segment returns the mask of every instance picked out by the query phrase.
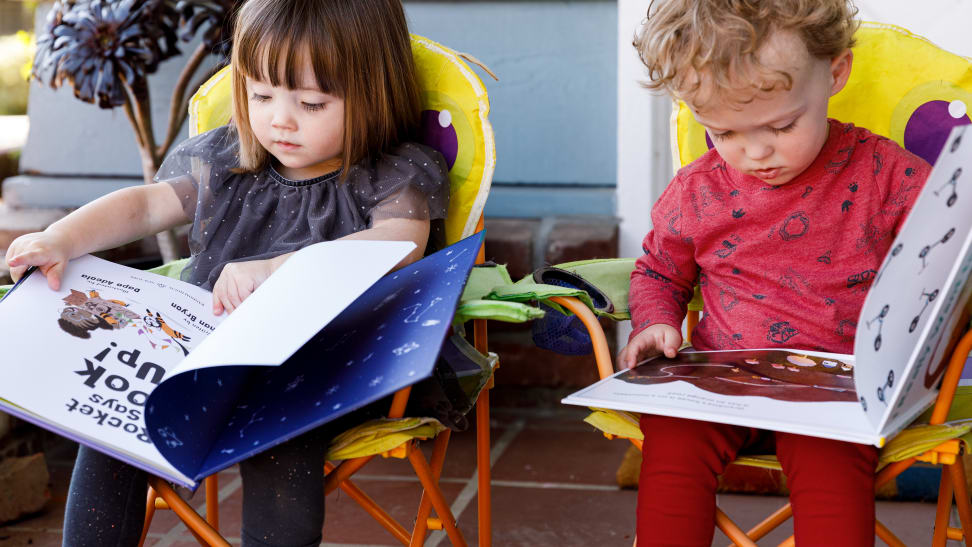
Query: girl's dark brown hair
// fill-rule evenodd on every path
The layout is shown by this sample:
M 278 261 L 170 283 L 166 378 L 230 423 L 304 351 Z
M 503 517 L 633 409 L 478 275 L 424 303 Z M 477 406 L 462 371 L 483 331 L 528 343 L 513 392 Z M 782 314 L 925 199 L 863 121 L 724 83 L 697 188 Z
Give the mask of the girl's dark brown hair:
M 346 177 L 350 167 L 415 136 L 419 126 L 421 102 L 405 16 L 400 0 L 248 0 L 238 10 L 235 21 L 232 58 L 233 72 L 233 120 L 239 134 L 241 171 L 254 171 L 266 167 L 269 155 L 256 139 L 249 124 L 246 77 L 295 90 L 300 85 L 298 68 L 307 56 L 320 90 L 343 98 L 345 107 L 342 178 Z

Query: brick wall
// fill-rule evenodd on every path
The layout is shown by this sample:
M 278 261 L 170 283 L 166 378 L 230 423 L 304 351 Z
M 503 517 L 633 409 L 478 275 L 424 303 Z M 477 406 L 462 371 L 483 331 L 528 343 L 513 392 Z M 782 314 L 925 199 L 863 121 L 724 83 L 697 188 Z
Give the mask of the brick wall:
M 618 256 L 618 221 L 611 217 L 549 217 L 541 219 L 520 219 L 486 218 L 486 259 L 506 265 L 514 282 L 543 266 L 594 258 L 612 258 Z M 489 349 L 500 356 L 500 368 L 496 374 L 497 386 L 574 388 L 586 386 L 597 379 L 593 356 L 566 356 L 536 347 L 533 343 L 530 324 L 507 324 L 493 321 L 489 323 Z M 612 321 L 602 321 L 613 355 L 615 326 Z

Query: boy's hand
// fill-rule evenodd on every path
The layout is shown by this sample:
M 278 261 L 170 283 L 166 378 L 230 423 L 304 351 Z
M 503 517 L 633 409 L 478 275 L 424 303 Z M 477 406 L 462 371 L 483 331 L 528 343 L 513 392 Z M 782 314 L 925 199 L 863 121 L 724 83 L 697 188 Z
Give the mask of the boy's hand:
M 10 275 L 15 283 L 21 278 L 28 267 L 35 266 L 46 276 L 49 287 L 54 290 L 59 290 L 62 275 L 68 261 L 72 258 L 69 239 L 55 232 L 46 231 L 22 235 L 10 244 L 6 254 L 6 261 L 10 269 Z
M 274 259 L 231 262 L 225 265 L 213 288 L 213 313 L 217 315 L 222 314 L 224 310 L 231 313 L 260 285 L 271 275 L 278 265 Z
M 670 358 L 674 358 L 683 341 L 680 331 L 669 325 L 663 324 L 654 324 L 637 334 L 620 352 L 617 359 L 619 369 L 630 369 L 635 367 L 638 363 L 647 358 L 661 353 Z

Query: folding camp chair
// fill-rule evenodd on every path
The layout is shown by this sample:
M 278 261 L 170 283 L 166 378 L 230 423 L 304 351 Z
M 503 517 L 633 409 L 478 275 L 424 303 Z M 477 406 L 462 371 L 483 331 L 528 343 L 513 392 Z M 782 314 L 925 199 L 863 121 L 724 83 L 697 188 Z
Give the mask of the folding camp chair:
M 341 459 L 341 464 L 326 463 L 326 494 L 341 488 L 404 545 L 422 545 L 429 529 L 444 529 L 454 546 L 466 544 L 438 484 L 451 431 L 434 418 L 403 418 L 411 389 L 405 388 L 394 394 L 387 420 L 366 423 L 339 436 L 329 448 L 328 460 Z M 450 203 L 445 223 L 446 243 L 453 243 L 483 228 L 483 209 L 489 191 L 495 160 L 493 134 L 488 120 L 489 104 L 485 86 L 463 59 L 473 62 L 492 75 L 482 64 L 466 54 L 458 53 L 431 40 L 413 34 L 412 48 L 423 96 L 422 141 L 442 152 L 450 168 Z M 407 530 L 351 481 L 350 477 L 378 454 L 409 460 L 423 487 L 414 526 Z M 492 385 L 491 371 L 497 364 L 496 356 L 487 352 L 485 319 L 474 319 L 473 346 L 484 358 L 483 366 L 489 370 L 490 378 L 476 400 L 478 492 L 478 536 L 480 545 L 490 545 L 489 389 Z M 201 517 L 163 480 L 151 477 L 142 543 L 146 537 L 156 508 L 172 508 L 202 544 L 229 545 L 218 533 L 218 484 L 215 475 L 205 478 L 206 518 Z M 190 102 L 190 134 L 194 135 L 227 123 L 231 115 L 231 68 L 226 67 L 201 86 Z M 417 440 L 434 437 L 431 464 L 417 447 Z M 182 265 L 176 262 L 159 269 L 163 273 L 176 276 Z M 476 262 L 484 262 L 484 252 L 481 248 Z M 438 517 L 430 518 L 433 507 Z
M 865 23 L 857 34 L 853 72 L 846 88 L 831 101 L 830 115 L 888 136 L 933 164 L 953 125 L 970 123 L 962 105 L 972 106 L 972 62 L 948 53 L 899 27 Z M 972 418 L 969 401 L 972 395 L 955 389 L 972 345 L 967 314 L 952 335 L 948 365 L 936 404 L 921 420 L 891 440 L 880 453 L 883 466 L 877 474 L 878 487 L 888 482 L 919 460 L 943 466 L 933 545 L 943 545 L 947 539 L 965 539 L 972 530 L 972 517 L 961 454 L 970 452 L 970 423 L 945 423 L 961 416 Z M 548 280 L 542 271 L 516 283 L 498 283 L 492 288 L 480 288 L 478 297 L 513 302 L 540 300 L 555 308 L 567 310 L 579 318 L 591 339 L 599 376 L 604 378 L 614 373 L 612 359 L 598 316 L 627 320 L 627 284 L 635 259 L 614 259 L 606 261 L 583 261 L 556 266 L 577 277 L 572 282 L 563 275 Z M 703 127 L 695 122 L 686 104 L 675 105 L 672 118 L 674 165 L 685 166 L 709 149 Z M 628 438 L 639 450 L 642 444 L 637 415 L 596 409 L 586 420 L 610 437 Z M 737 545 L 755 545 L 754 541 L 763 537 L 793 514 L 788 504 L 745 533 L 717 508 L 717 526 Z M 774 456 L 740 458 L 733 463 L 781 469 Z M 702 300 L 698 296 L 689 306 L 687 339 L 697 323 Z M 891 546 L 903 545 L 882 523 L 876 525 L 876 535 Z M 947 525 L 953 496 L 963 527 L 954 529 Z M 603 304 L 603 299 L 613 303 L 613 308 Z

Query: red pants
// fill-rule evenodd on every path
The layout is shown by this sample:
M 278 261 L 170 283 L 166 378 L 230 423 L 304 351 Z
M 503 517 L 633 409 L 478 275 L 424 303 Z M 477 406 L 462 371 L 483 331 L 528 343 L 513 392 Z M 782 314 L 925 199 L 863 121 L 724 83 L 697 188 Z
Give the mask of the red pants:
M 745 427 L 643 414 L 640 425 L 644 434 L 643 459 L 639 485 L 637 516 L 638 547 L 669 545 L 711 546 L 714 536 L 717 478 L 742 448 L 775 438 L 776 453 L 786 476 L 793 508 L 796 545 L 800 547 L 873 546 L 874 542 L 875 515 L 874 506 L 875 471 L 878 460 L 878 450 L 871 446 L 778 432 L 768 432 Z

